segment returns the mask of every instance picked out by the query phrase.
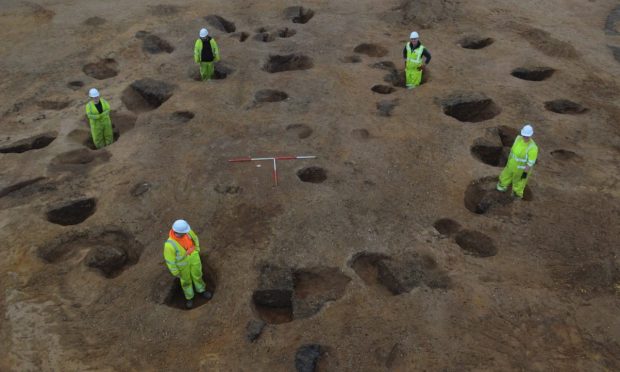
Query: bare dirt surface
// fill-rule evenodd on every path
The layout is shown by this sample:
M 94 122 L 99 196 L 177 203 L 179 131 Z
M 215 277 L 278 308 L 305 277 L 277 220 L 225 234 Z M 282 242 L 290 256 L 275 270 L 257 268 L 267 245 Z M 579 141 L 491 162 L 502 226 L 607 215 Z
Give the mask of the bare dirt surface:
M 618 4 L 611 0 L 526 0 L 518 2 L 435 0 L 265 2 L 227 1 L 3 1 L 0 10 L 0 180 L 0 371 L 169 371 L 384 371 L 443 370 L 620 371 L 620 84 Z M 162 246 L 172 221 L 185 217 L 201 237 L 206 280 L 214 295 L 210 301 L 198 299 L 194 310 L 183 310 L 181 292 L 163 264 Z M 541 153 L 523 202 L 493 190 L 511 139 L 525 121 L 532 121 Z M 93 150 L 83 113 L 90 87 L 97 87 L 112 106 L 116 142 L 103 150 Z M 433 55 L 424 84 L 412 91 L 403 88 L 402 48 L 414 29 Z M 192 56 L 198 30 L 206 25 L 218 42 L 223 56 L 214 81 L 200 83 Z M 272 186 L 270 163 L 228 164 L 229 157 L 316 154 L 317 160 L 279 161 L 280 186 Z

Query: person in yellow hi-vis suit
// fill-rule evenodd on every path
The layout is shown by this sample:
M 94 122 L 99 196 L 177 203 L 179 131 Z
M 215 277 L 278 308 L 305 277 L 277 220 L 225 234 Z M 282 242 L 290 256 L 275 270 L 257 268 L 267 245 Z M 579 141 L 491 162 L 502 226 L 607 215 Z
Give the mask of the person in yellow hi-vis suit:
M 403 57 L 405 61 L 406 88 L 412 89 L 421 84 L 423 71 L 431 59 L 431 53 L 423 46 L 419 40 L 419 34 L 415 31 L 410 34 L 410 41 L 405 46 L 403 50 Z
M 219 48 L 214 38 L 210 37 L 207 29 L 203 28 L 199 33 L 200 38 L 196 40 L 194 50 L 194 61 L 200 65 L 200 74 L 202 80 L 210 80 L 215 72 L 214 62 L 218 62 L 220 59 L 220 55 Z
M 538 147 L 532 138 L 534 132 L 531 124 L 526 124 L 522 129 L 520 133 L 521 135 L 516 138 L 511 150 L 506 167 L 504 168 L 499 176 L 499 181 L 496 188 L 499 191 L 504 193 L 512 183 L 512 191 L 514 195 L 522 200 L 524 191 L 538 156 Z
M 89 96 L 92 100 L 86 105 L 86 113 L 90 126 L 92 139 L 95 146 L 98 149 L 111 144 L 113 141 L 113 130 L 110 115 L 110 106 L 108 102 L 102 98 L 100 98 L 99 90 L 92 88 L 89 92 Z
M 186 306 L 189 310 L 193 307 L 194 289 L 205 298 L 209 300 L 212 296 L 212 292 L 207 291 L 205 282 L 202 277 L 202 263 L 199 255 L 200 249 L 198 237 L 185 220 L 178 220 L 173 223 L 172 228 L 169 233 L 169 238 L 164 244 L 164 249 L 163 253 L 165 262 L 172 275 L 180 278 L 180 283 L 183 290 L 186 301 Z

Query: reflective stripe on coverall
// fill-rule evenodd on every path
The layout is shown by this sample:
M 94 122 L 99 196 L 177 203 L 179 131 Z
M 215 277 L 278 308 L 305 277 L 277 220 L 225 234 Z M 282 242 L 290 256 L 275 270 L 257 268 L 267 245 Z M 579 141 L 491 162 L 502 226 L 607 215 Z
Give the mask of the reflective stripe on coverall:
M 202 80 L 210 80 L 215 70 L 214 66 L 214 62 L 218 62 L 220 59 L 220 55 L 219 48 L 214 38 L 211 38 L 209 43 L 213 53 L 214 59 L 212 62 L 201 62 L 202 49 L 204 44 L 202 39 L 198 38 L 195 43 L 194 54 L 194 59 L 196 63 L 199 63 L 200 67 L 200 72 Z
M 88 118 L 93 142 L 96 148 L 98 149 L 111 144 L 113 141 L 113 134 L 112 125 L 110 117 L 110 106 L 108 102 L 102 98 L 99 99 L 102 105 L 103 112 L 100 114 L 95 105 L 94 101 L 91 100 L 86 106 L 86 114 Z
M 167 266 L 173 276 L 179 276 L 181 286 L 183 290 L 186 300 L 191 300 L 194 296 L 193 285 L 196 289 L 196 292 L 201 293 L 206 290 L 206 285 L 202 278 L 202 266 L 199 254 L 200 250 L 198 237 L 191 229 L 189 235 L 194 243 L 195 247 L 194 251 L 188 256 L 185 250 L 180 243 L 172 239 L 168 239 L 164 245 L 164 259 Z
M 524 141 L 522 136 L 517 136 L 510 153 L 507 164 L 500 174 L 497 186 L 497 190 L 502 191 L 506 191 L 508 187 L 512 184 L 513 193 L 521 199 L 528 180 L 531 175 L 533 167 L 537 159 L 538 153 L 538 147 L 532 139 L 527 142 Z M 521 178 L 527 164 L 530 168 L 526 178 Z
M 420 46 L 414 50 L 412 50 L 409 41 L 406 45 L 407 54 L 406 63 L 406 68 L 405 72 L 406 76 L 406 87 L 413 87 L 421 85 L 422 75 L 422 71 L 418 69 L 422 64 L 422 54 L 424 50 L 424 47 L 421 43 Z

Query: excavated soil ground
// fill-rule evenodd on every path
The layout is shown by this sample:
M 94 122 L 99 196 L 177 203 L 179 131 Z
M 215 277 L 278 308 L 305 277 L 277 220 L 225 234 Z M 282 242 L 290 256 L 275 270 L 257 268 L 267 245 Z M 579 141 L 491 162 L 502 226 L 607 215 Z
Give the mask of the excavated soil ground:
M 445 370 L 620 371 L 620 141 L 619 14 L 616 0 L 489 1 L 424 0 L 268 2 L 173 0 L 4 1 L 0 9 L 0 306 L 0 371 L 170 371 L 385 371 Z M 187 219 L 201 238 L 206 281 L 214 296 L 208 301 L 197 297 L 195 309 L 187 310 L 178 284 L 165 268 L 161 251 L 171 223 L 178 218 Z M 495 190 L 495 183 L 517 130 L 527 121 L 533 123 L 541 153 L 522 202 Z M 116 143 L 95 151 L 83 113 L 90 87 L 97 87 L 112 106 Z M 402 48 L 414 29 L 434 56 L 420 88 L 404 90 Z M 213 81 L 201 83 L 192 50 L 199 29 L 206 26 L 219 43 L 222 56 Z M 316 154 L 316 159 L 278 161 L 279 186 L 273 186 L 270 163 L 227 163 L 230 157 Z

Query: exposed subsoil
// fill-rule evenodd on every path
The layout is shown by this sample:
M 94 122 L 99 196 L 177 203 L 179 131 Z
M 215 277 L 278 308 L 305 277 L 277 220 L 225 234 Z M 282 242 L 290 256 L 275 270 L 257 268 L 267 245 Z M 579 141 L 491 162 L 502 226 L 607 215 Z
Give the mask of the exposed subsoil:
M 207 1 L 33 1 L 4 1 L 0 11 L 0 247 L 0 371 L 164 371 L 181 369 L 195 371 L 620 371 L 620 147 L 619 6 L 613 0 L 562 0 L 517 2 L 436 0 L 269 2 Z M 181 287 L 166 269 L 161 252 L 172 221 L 186 218 L 200 238 L 204 278 L 213 298 L 195 297 L 193 310 L 186 310 Z M 515 136 L 526 121 L 533 124 L 540 155 L 522 201 L 494 189 Z M 95 151 L 83 109 L 92 86 L 111 104 L 115 143 Z M 414 29 L 432 55 L 421 86 L 404 90 L 403 46 Z M 202 82 L 192 57 L 194 43 L 202 26 L 217 40 L 222 56 L 212 81 Z M 229 158 L 314 155 L 318 158 L 277 161 L 279 186 L 273 186 L 271 162 L 228 163 Z

